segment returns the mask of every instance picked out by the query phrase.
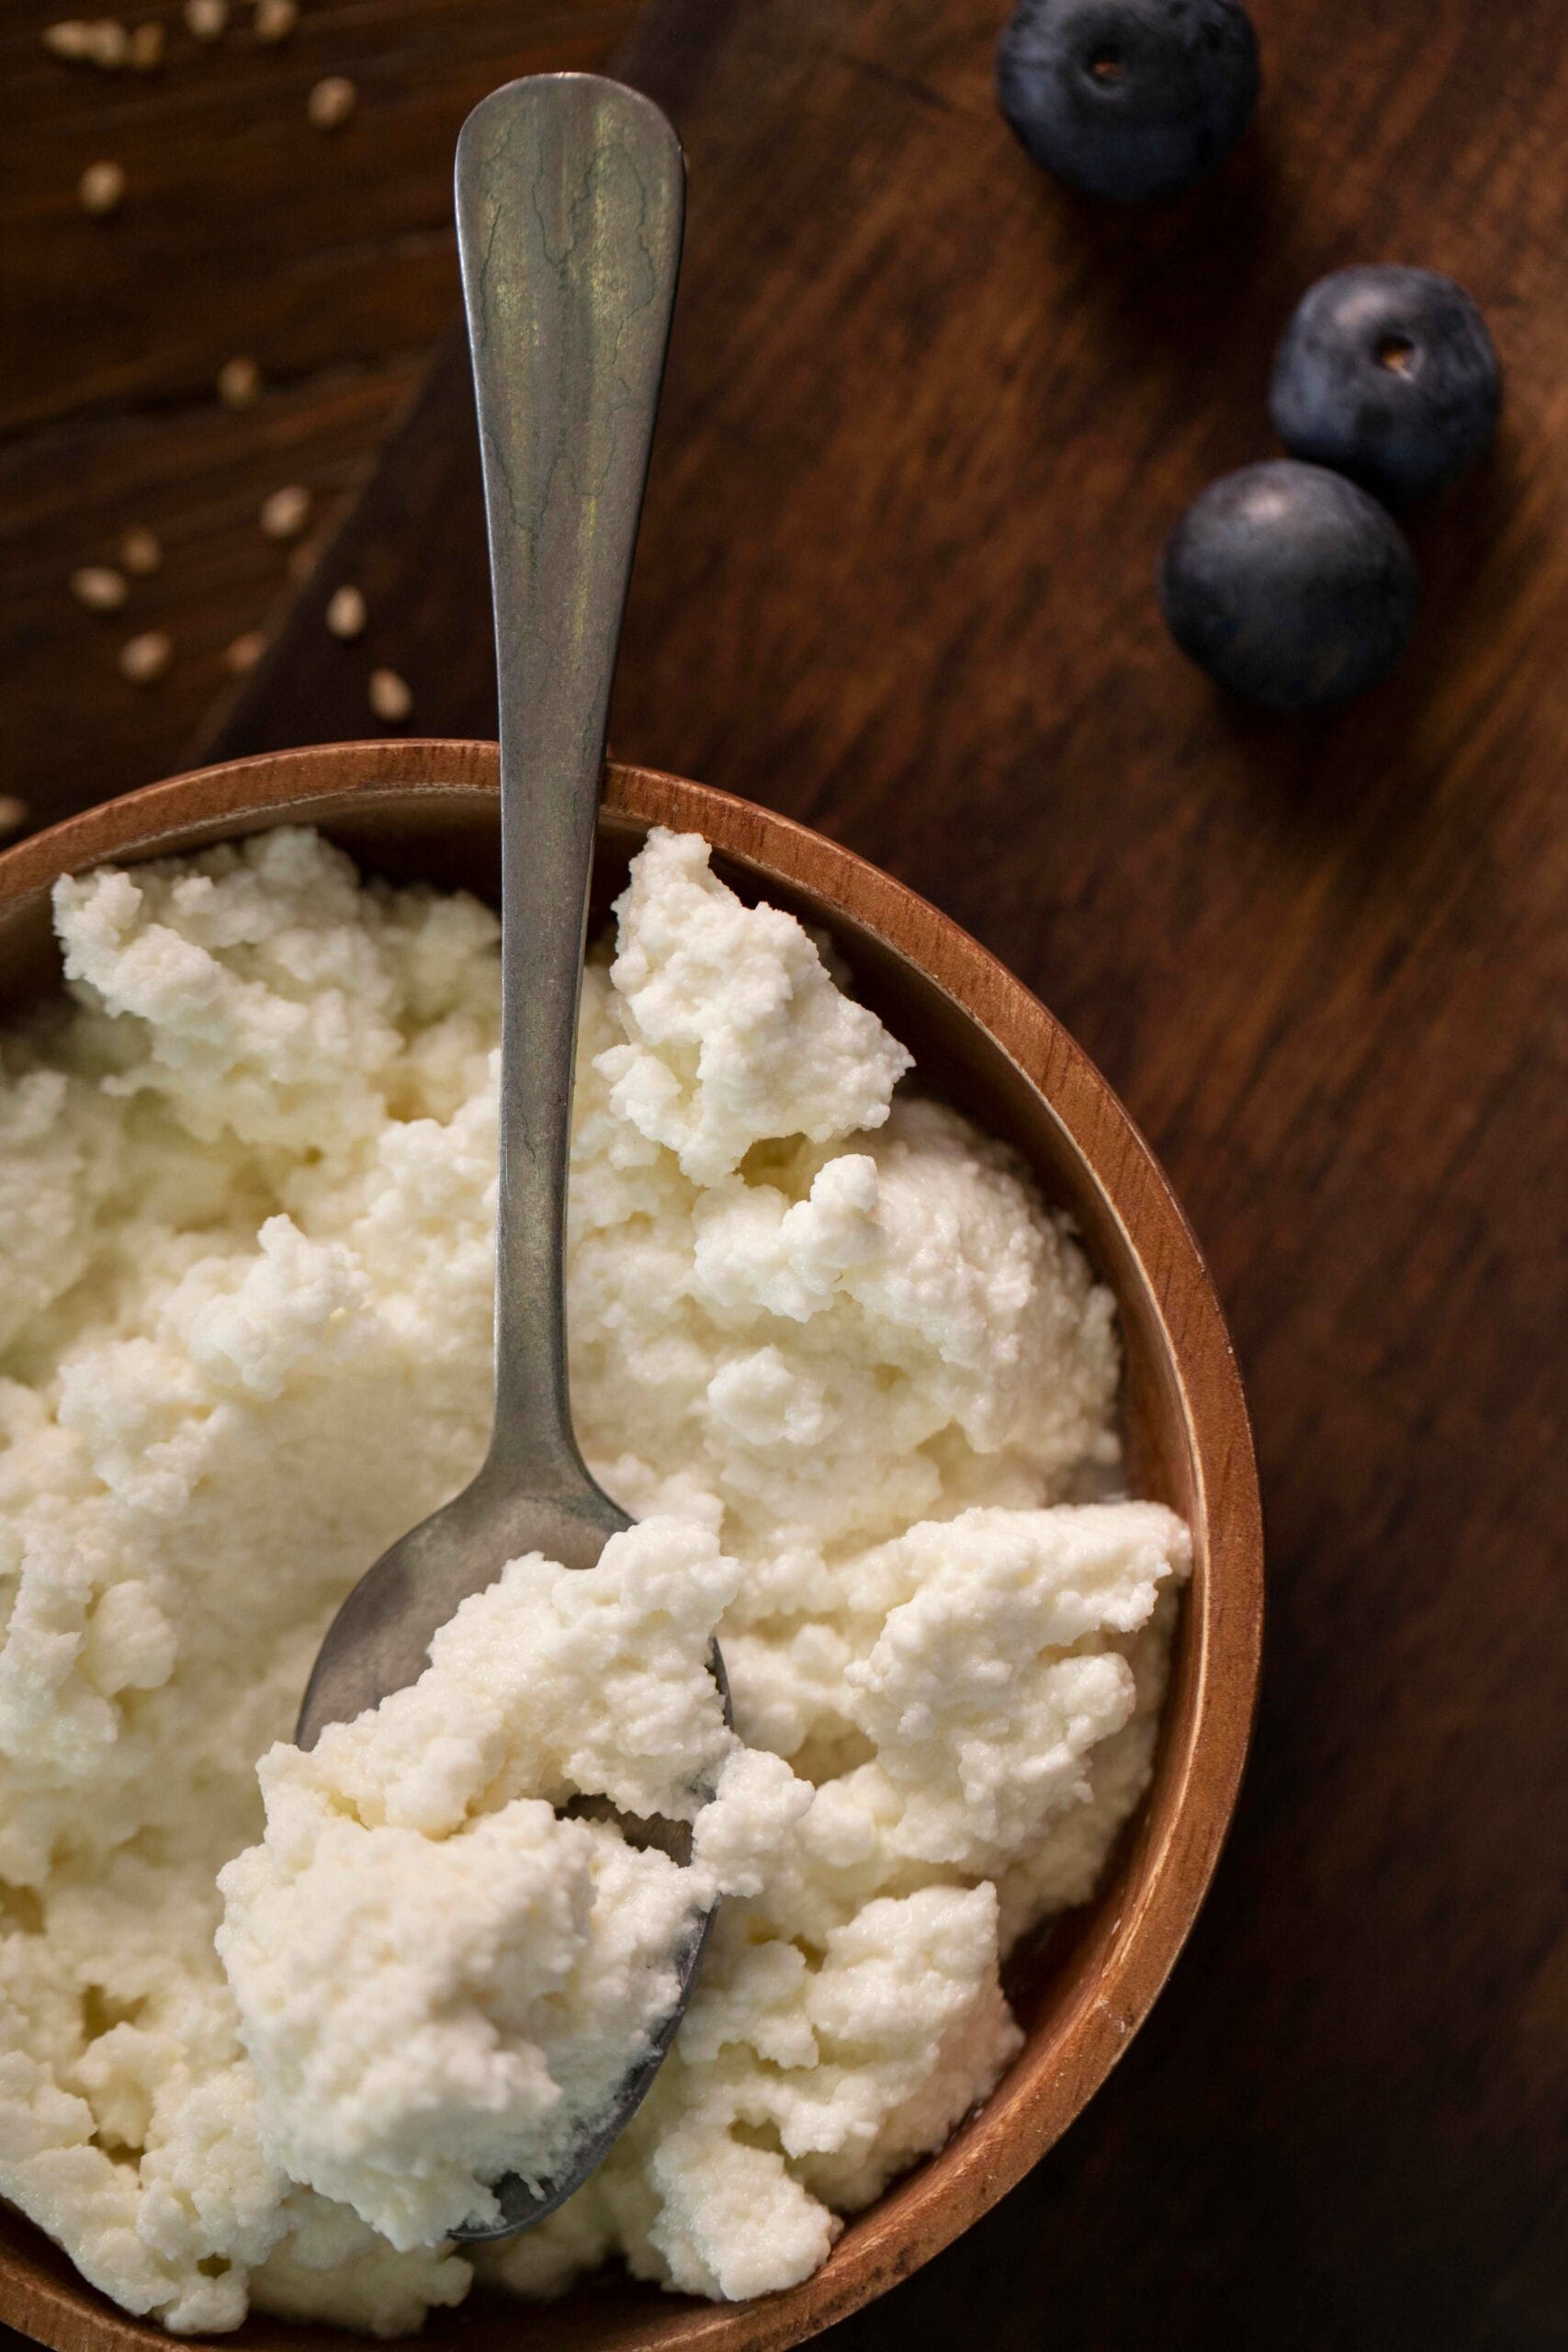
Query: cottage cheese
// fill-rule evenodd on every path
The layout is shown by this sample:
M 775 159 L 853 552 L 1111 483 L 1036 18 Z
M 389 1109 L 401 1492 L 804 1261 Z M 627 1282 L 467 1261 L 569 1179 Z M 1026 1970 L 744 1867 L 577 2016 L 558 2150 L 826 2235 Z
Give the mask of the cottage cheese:
M 369 886 L 312 833 L 287 830 L 187 860 L 61 884 L 55 903 L 72 1001 L 0 1049 L 0 2187 L 122 2305 L 185 2331 L 233 2327 L 247 2305 L 394 2335 L 466 2294 L 475 2268 L 524 2293 L 552 2293 L 609 2256 L 677 2289 L 738 2298 L 798 2281 L 824 2259 L 841 2223 L 989 2091 L 1018 2045 L 998 1965 L 1018 1936 L 1090 1891 L 1149 1769 L 1186 1531 L 1156 1505 L 1080 1499 L 1114 1487 L 1112 1302 L 1006 1156 L 952 1113 L 899 1087 L 909 1057 L 835 981 L 794 919 L 737 901 L 694 840 L 655 834 L 619 907 L 615 952 L 585 975 L 568 1247 L 574 1410 L 592 1466 L 641 1524 L 585 1575 L 524 1560 L 443 1630 L 423 1679 L 302 1756 L 285 1743 L 315 1646 L 349 1584 L 390 1541 L 468 1480 L 482 1457 L 489 1408 L 499 982 L 494 917 L 467 898 Z M 726 1889 L 694 2002 L 649 2101 L 592 2180 L 539 2229 L 470 2259 L 441 2242 L 505 2167 L 552 2165 L 663 2008 L 672 1942 Z M 683 1868 L 556 1808 L 577 1791 L 696 1818 Z M 735 1692 L 732 1739 L 702 1663 L 716 1624 Z
M 613 1538 L 593 1571 L 575 1574 L 532 1555 L 467 1602 L 434 1640 L 427 1673 L 352 1724 L 328 1726 L 310 1753 L 280 1744 L 260 1764 L 266 1836 L 219 1875 L 226 1914 L 217 1939 L 261 2088 L 260 2126 L 265 2152 L 287 2177 L 350 2206 L 400 2251 L 437 2242 L 462 2224 L 501 2218 L 491 2183 L 508 2171 L 542 2185 L 566 2173 L 679 1995 L 680 1967 L 705 1912 L 739 1876 L 629 1844 L 610 1819 L 560 1818 L 557 1804 L 594 1794 L 635 1815 L 690 1821 L 705 1803 L 705 1835 L 741 1852 L 760 1781 L 795 1780 L 781 1759 L 742 1748 L 727 1726 L 706 1652 L 741 1572 L 702 1523 L 663 1517 Z

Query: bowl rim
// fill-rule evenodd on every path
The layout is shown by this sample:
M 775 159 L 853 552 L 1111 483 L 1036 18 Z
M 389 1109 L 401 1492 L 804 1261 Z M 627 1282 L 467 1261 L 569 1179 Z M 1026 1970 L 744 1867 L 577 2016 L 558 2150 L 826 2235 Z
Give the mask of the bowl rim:
M 1261 1658 L 1264 1541 L 1251 1432 L 1236 1362 L 1214 1288 L 1188 1222 L 1155 1156 L 1100 1072 L 1034 995 L 972 936 L 902 883 L 812 828 L 707 786 L 613 760 L 607 763 L 603 817 L 699 832 L 729 861 L 823 901 L 918 970 L 989 1037 L 1048 1113 L 1111 1212 L 1145 1278 L 1179 1390 L 1198 1498 L 1194 1536 L 1205 1566 L 1186 1598 L 1196 1650 L 1194 1695 L 1184 1737 L 1163 1747 L 1143 1810 L 1161 1792 L 1163 1822 L 1117 1916 L 1111 1958 L 1040 2052 L 1025 2052 L 958 2136 L 855 2220 L 823 2268 L 798 2287 L 735 2305 L 670 2301 L 615 2345 L 676 2352 L 780 2352 L 854 2312 L 945 2247 L 1011 2188 L 1060 2137 L 1110 2073 L 1151 2009 L 1195 1921 L 1229 1826 L 1250 1739 Z M 43 895 L 58 876 L 129 855 L 137 861 L 186 848 L 193 827 L 213 841 L 276 822 L 311 822 L 313 806 L 391 789 L 401 796 L 497 793 L 497 746 L 461 740 L 396 738 L 258 754 L 178 775 L 85 809 L 0 853 L 0 910 Z M 159 2323 L 133 2318 L 73 2275 L 65 2278 L 13 2248 L 0 2247 L 0 2319 L 62 2352 L 118 2352 L 172 2341 Z M 254 2317 L 239 2338 L 247 2346 L 321 2344 L 326 2331 Z M 589 2324 L 570 2336 L 585 2349 L 603 2339 Z

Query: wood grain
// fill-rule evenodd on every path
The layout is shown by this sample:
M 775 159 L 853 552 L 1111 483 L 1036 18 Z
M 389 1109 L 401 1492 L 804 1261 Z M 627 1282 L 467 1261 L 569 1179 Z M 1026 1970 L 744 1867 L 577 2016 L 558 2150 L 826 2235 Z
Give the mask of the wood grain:
M 1561 1531 L 1568 1515 L 1562 1405 L 1568 894 L 1562 777 L 1568 726 L 1568 394 L 1561 278 L 1568 234 L 1568 51 L 1550 0 L 1254 0 L 1268 82 L 1257 136 L 1213 186 L 1156 213 L 1098 210 L 1036 178 L 993 117 L 987 63 L 1001 0 L 672 0 L 651 25 L 635 75 L 676 113 L 693 164 L 687 268 L 613 729 L 618 746 L 822 826 L 938 901 L 1042 994 L 1129 1101 L 1193 1217 L 1237 1336 L 1259 1439 L 1270 1539 L 1272 1632 L 1255 1761 L 1214 1893 L 1167 1996 L 1123 2066 L 1030 2181 L 920 2277 L 835 2336 L 835 2352 L 1077 2345 L 1099 2352 L 1555 2352 L 1568 2309 L 1568 1930 L 1564 1919 Z M 1331 718 L 1258 718 L 1218 700 L 1165 642 L 1149 582 L 1162 535 L 1206 478 L 1272 449 L 1261 402 L 1270 343 L 1303 287 L 1328 266 L 1381 257 L 1451 269 L 1486 307 L 1509 374 L 1504 444 L 1489 469 L 1414 521 L 1427 601 L 1413 654 L 1385 690 Z M 462 373 L 453 366 L 409 429 L 427 488 L 393 459 L 355 520 L 355 563 L 377 563 L 377 642 L 412 678 L 420 727 L 484 732 L 492 691 Z M 360 732 L 361 678 L 308 615 L 231 745 Z
M 607 778 L 596 875 L 602 904 L 624 885 L 628 857 L 655 823 L 704 834 L 738 886 L 829 929 L 865 1001 L 912 1049 L 922 1074 L 1014 1146 L 1079 1227 L 1098 1270 L 1115 1289 L 1125 1355 L 1122 1403 L 1130 1475 L 1138 1491 L 1169 1501 L 1191 1527 L 1195 1565 L 1183 1604 L 1151 1789 L 1093 1900 L 1012 1974 L 1010 1989 L 1028 2040 L 995 2093 L 935 2156 L 848 2227 L 821 2272 L 789 2292 L 720 2308 L 643 2288 L 605 2297 L 594 2288 L 542 2310 L 475 2297 L 456 2314 L 433 2314 L 423 2341 L 450 2346 L 481 2329 L 556 2352 L 782 2352 L 906 2277 L 987 2210 L 1062 2132 L 1125 2052 L 1158 1992 L 1203 1897 L 1235 1802 L 1257 1693 L 1262 1594 L 1261 1532 L 1252 1450 L 1236 1369 L 1213 1293 L 1168 1186 L 1104 1081 L 1047 1012 L 975 941 L 906 888 L 834 843 L 776 815 L 676 777 L 618 767 Z M 492 746 L 378 742 L 264 755 L 167 783 L 90 810 L 0 857 L 0 997 L 12 1010 L 60 979 L 48 899 L 57 876 L 99 863 L 179 852 L 277 823 L 312 821 L 376 873 L 430 876 L 500 897 L 498 759 Z M 165 2336 L 91 2292 L 39 2233 L 0 2212 L 0 2312 L 59 2352 L 156 2352 Z M 333 2329 L 284 2327 L 257 2316 L 235 2340 L 252 2352 L 334 2352 Z
M 1258 1420 L 1270 1533 L 1271 1636 L 1257 1759 L 1216 1891 L 1172 1989 L 1128 2062 L 1037 2176 L 927 2273 L 842 2331 L 842 2352 L 948 2344 L 1352 2351 L 1547 2352 L 1568 2312 L 1568 1933 L 1564 1920 L 1561 1530 L 1568 1514 L 1562 1408 L 1567 1025 L 1568 415 L 1561 275 L 1568 231 L 1568 57 L 1555 5 L 1472 0 L 1256 0 L 1268 85 L 1256 137 L 1211 187 L 1153 213 L 1097 209 L 1035 177 L 993 116 L 990 0 L 809 0 L 714 9 L 680 0 L 651 22 L 635 75 L 672 107 L 692 157 L 688 261 L 612 735 L 622 753 L 678 767 L 826 828 L 940 902 L 1041 992 L 1120 1088 L 1171 1171 L 1220 1280 Z M 1427 594 L 1414 651 L 1386 689 L 1333 718 L 1274 720 L 1222 703 L 1168 646 L 1149 585 L 1162 535 L 1206 478 L 1271 450 L 1262 401 L 1270 344 L 1303 287 L 1331 266 L 1381 257 L 1450 269 L 1485 306 L 1509 372 L 1508 420 L 1496 461 L 1413 524 Z M 389 472 L 355 526 L 385 567 L 378 617 L 432 728 L 484 729 L 491 709 L 477 504 L 460 368 L 413 429 L 440 489 L 423 517 Z M 307 628 L 231 745 L 343 731 L 353 690 Z
M 203 714 L 230 695 L 224 651 L 240 634 L 274 627 L 291 596 L 290 549 L 263 537 L 256 515 L 268 492 L 299 481 L 315 494 L 314 537 L 328 529 L 452 316 L 457 288 L 449 187 L 455 132 L 468 107 L 501 80 L 538 68 L 600 65 L 634 19 L 637 0 L 307 0 L 289 41 L 258 46 L 245 0 L 234 0 L 227 38 L 209 47 L 186 32 L 176 0 L 145 0 L 130 16 L 165 28 L 165 60 L 157 73 L 106 74 L 53 59 L 39 39 L 47 23 L 80 12 L 63 0 L 10 0 L 0 21 L 0 81 L 7 105 L 0 156 L 0 307 L 6 362 L 0 377 L 0 664 L 7 721 L 0 752 L 0 790 L 25 797 L 38 820 L 172 769 Z M 165 563 L 118 614 L 94 616 L 74 604 L 67 583 L 76 566 L 109 560 L 130 525 L 150 526 L 164 543 Z M 167 631 L 175 648 L 168 674 L 153 688 L 130 685 L 115 666 L 119 645 L 148 628 Z M 354 119 L 328 136 L 307 123 L 306 93 L 326 74 L 347 74 L 360 93 Z M 81 170 L 96 159 L 118 160 L 128 176 L 123 207 L 110 219 L 88 218 L 75 194 Z M 220 405 L 214 382 L 224 361 L 254 356 L 265 384 L 260 404 L 239 413 Z

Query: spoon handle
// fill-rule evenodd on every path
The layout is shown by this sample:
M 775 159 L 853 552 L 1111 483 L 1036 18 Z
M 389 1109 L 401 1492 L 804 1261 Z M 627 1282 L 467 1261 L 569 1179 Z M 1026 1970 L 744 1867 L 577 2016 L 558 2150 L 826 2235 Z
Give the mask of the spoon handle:
M 679 265 L 685 180 L 675 131 L 652 102 L 611 80 L 564 73 L 516 81 L 486 96 L 465 121 L 456 153 L 457 215 L 486 493 L 499 673 L 503 938 L 495 1417 L 488 1472 L 513 1488 L 560 1493 L 589 1485 L 570 1422 L 564 1320 L 564 1219 L 573 1065 L 589 888 L 610 692 L 640 512 Z

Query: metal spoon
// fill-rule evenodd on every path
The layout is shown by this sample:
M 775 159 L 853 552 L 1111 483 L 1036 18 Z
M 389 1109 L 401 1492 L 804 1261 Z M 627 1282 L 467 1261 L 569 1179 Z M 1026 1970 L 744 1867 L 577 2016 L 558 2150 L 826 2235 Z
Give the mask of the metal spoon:
M 468 118 L 457 145 L 457 225 L 483 458 L 498 656 L 501 729 L 502 1007 L 494 1422 L 488 1457 L 471 1486 L 394 1545 L 360 1581 L 337 1614 L 311 1672 L 296 1735 L 300 1747 L 419 1678 L 434 1632 L 513 1558 L 536 1551 L 573 1568 L 592 1566 L 609 1537 L 632 1523 L 591 1478 L 575 1441 L 569 1407 L 564 1310 L 564 1224 L 570 1102 L 587 905 L 609 696 L 649 460 L 679 263 L 685 175 L 671 125 L 645 96 L 594 75 L 558 74 L 525 79 L 493 92 Z M 497 2238 L 544 2218 L 593 2169 L 645 2094 L 683 2013 L 705 1934 L 705 1919 L 679 1960 L 680 1997 L 648 2053 L 627 2075 L 602 2127 L 576 2150 L 568 2174 L 534 2188 L 513 2175 L 494 2185 L 503 2220 L 457 2232 L 460 2238 Z

